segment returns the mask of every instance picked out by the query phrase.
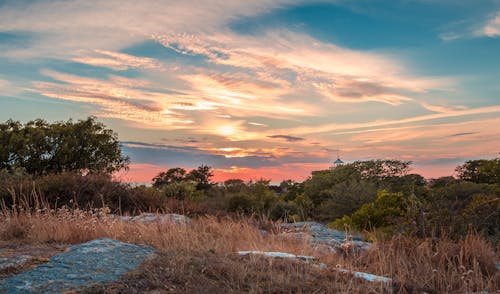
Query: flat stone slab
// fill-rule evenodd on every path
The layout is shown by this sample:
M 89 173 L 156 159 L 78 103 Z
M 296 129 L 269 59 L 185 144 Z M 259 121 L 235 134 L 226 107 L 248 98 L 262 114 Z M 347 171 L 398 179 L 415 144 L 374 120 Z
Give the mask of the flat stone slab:
M 308 236 L 303 233 L 307 233 L 311 243 L 326 245 L 338 249 L 346 242 L 347 237 L 350 237 L 349 243 L 362 250 L 368 249 L 371 245 L 370 243 L 362 241 L 362 235 L 354 235 L 341 231 L 329 228 L 322 224 L 315 222 L 297 222 L 295 223 L 285 223 L 280 226 L 287 232 L 283 235 L 301 240 Z
M 297 255 L 288 253 L 280 252 L 273 252 L 253 251 L 240 251 L 237 253 L 241 256 L 260 255 L 273 258 L 295 259 L 303 260 L 307 261 L 308 260 L 313 260 L 317 259 L 313 256 Z
M 22 266 L 27 263 L 32 259 L 33 259 L 33 256 L 27 255 L 17 255 L 19 256 L 1 257 L 0 258 L 0 272 L 1 272 L 10 268 L 14 268 Z
M 168 223 L 175 224 L 189 224 L 192 220 L 188 217 L 183 215 L 171 213 L 172 214 L 163 214 L 147 213 L 143 213 L 136 216 L 124 216 L 110 215 L 111 218 L 119 220 L 123 222 L 140 223 L 155 223 L 164 224 Z
M 128 272 L 135 269 L 143 262 L 152 256 L 155 250 L 151 246 L 130 244 L 110 239 L 98 239 L 89 242 L 73 246 L 69 248 L 68 252 L 63 253 L 52 256 L 49 262 L 40 265 L 34 269 L 8 278 L 0 281 L 0 294 L 5 292 L 14 294 L 21 293 L 60 293 L 66 291 L 77 290 L 94 284 L 114 282 Z

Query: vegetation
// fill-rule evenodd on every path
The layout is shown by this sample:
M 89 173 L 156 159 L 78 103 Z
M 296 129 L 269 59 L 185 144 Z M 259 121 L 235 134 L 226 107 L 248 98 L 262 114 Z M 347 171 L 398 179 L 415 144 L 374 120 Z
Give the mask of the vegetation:
M 10 120 L 0 125 L 0 169 L 11 171 L 21 169 L 32 175 L 44 175 L 53 173 L 68 172 L 90 173 L 99 172 L 111 173 L 127 167 L 129 159 L 122 155 L 120 145 L 116 134 L 101 123 L 97 122 L 95 118 L 91 117 L 85 120 L 50 123 L 40 119 L 28 122 L 24 125 L 19 122 Z
M 229 179 L 222 183 L 213 183 L 213 169 L 205 164 L 189 171 L 180 167 L 171 168 L 153 178 L 151 186 L 133 186 L 113 179 L 112 173 L 128 166 L 128 158 L 122 155 L 117 135 L 93 118 L 81 121 L 49 123 L 39 119 L 23 124 L 12 120 L 0 125 L 0 242 L 41 244 L 54 243 L 77 243 L 100 237 L 111 237 L 126 241 L 150 244 L 160 249 L 159 257 L 115 285 L 116 292 L 143 292 L 154 289 L 182 292 L 196 292 L 195 285 L 207 285 L 208 289 L 221 289 L 225 292 L 329 292 L 389 292 L 383 285 L 352 282 L 352 277 L 291 261 L 272 262 L 257 258 L 243 259 L 232 253 L 238 250 L 266 250 L 318 256 L 325 264 L 373 273 L 394 278 L 396 292 L 478 292 L 484 290 L 494 291 L 500 289 L 498 273 L 492 264 L 497 257 L 500 235 L 500 158 L 468 161 L 456 168 L 456 177 L 451 176 L 428 180 L 417 174 L 410 174 L 411 162 L 392 160 L 357 161 L 331 170 L 316 171 L 303 183 L 287 180 L 275 185 L 264 179 L 247 182 L 240 179 Z M 362 232 L 375 243 L 369 251 L 355 255 L 338 255 L 302 241 L 283 239 L 275 222 L 305 220 L 324 222 L 335 228 Z M 118 222 L 110 214 L 137 214 L 142 212 L 175 212 L 195 217 L 192 226 L 133 224 Z M 104 289 L 90 288 L 89 293 L 98 292 Z M 264 228 L 268 230 L 267 235 L 260 232 Z
M 209 216 L 194 219 L 190 225 L 121 222 L 109 216 L 107 208 L 82 210 L 64 208 L 52 210 L 41 206 L 39 210 L 21 205 L 15 209 L 3 210 L 0 216 L 0 244 L 23 244 L 24 248 L 30 244 L 39 248 L 55 244 L 74 244 L 104 237 L 112 238 L 128 242 L 153 245 L 158 251 L 158 256 L 116 283 L 88 288 L 83 293 L 143 293 L 151 291 L 167 291 L 177 293 L 225 292 L 276 293 L 287 292 L 312 293 L 316 291 L 327 293 L 468 293 L 486 291 L 493 293 L 500 288 L 500 278 L 493 262 L 497 256 L 490 243 L 477 234 L 470 233 L 458 241 L 452 240 L 445 236 L 438 239 L 427 238 L 423 239 L 401 235 L 397 235 L 387 240 L 374 239 L 374 244 L 368 251 L 349 254 L 338 254 L 323 247 L 313 246 L 305 240 L 285 238 L 280 233 L 279 224 L 256 218 L 224 217 L 220 218 Z M 299 261 L 271 260 L 260 257 L 243 258 L 235 253 L 240 250 L 278 251 L 319 257 L 318 261 L 332 268 L 337 267 L 371 273 L 392 278 L 395 282 L 391 284 L 370 283 L 332 270 L 318 268 Z M 45 202 L 42 198 L 31 202 Z M 262 233 L 262 228 L 267 228 L 267 233 Z

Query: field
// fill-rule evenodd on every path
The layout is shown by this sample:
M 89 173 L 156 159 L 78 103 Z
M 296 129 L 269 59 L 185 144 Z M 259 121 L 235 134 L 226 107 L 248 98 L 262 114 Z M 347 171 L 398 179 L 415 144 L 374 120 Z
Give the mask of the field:
M 154 290 L 182 293 L 224 293 L 231 292 L 276 293 L 468 293 L 487 291 L 491 293 L 500 290 L 500 275 L 494 263 L 498 258 L 498 250 L 480 236 L 470 233 L 463 239 L 453 241 L 445 237 L 437 239 L 416 239 L 397 235 L 388 240 L 375 241 L 373 246 L 366 252 L 353 252 L 337 253 L 322 247 L 312 247 L 309 242 L 285 238 L 280 233 L 279 224 L 257 218 L 241 217 L 200 217 L 187 224 L 128 223 L 109 218 L 106 209 L 84 210 L 57 209 L 25 209 L 2 211 L 0 226 L 0 242 L 5 246 L 26 248 L 27 244 L 34 248 L 58 246 L 62 247 L 104 237 L 135 243 L 150 245 L 158 249 L 158 256 L 113 285 L 93 286 L 83 291 L 89 293 L 142 293 Z M 373 283 L 331 270 L 319 268 L 304 262 L 274 259 L 254 256 L 241 258 L 236 252 L 240 250 L 277 251 L 318 257 L 318 261 L 329 266 L 370 273 L 392 278 L 393 284 Z

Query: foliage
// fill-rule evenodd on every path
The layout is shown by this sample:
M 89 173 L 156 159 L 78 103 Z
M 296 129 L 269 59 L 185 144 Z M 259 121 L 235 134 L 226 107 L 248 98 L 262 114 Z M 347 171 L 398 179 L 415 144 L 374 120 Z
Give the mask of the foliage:
M 164 186 L 162 190 L 165 196 L 170 198 L 174 198 L 180 200 L 185 200 L 187 199 L 194 200 L 201 197 L 201 192 L 197 191 L 195 183 L 184 181 L 179 182 L 174 182 Z
M 359 209 L 353 213 L 351 217 L 346 216 L 333 223 L 333 226 L 338 227 L 342 227 L 342 225 L 347 224 L 358 230 L 371 230 L 375 228 L 380 228 L 384 230 L 394 230 L 398 226 L 404 223 L 402 220 L 409 216 L 409 211 L 413 204 L 416 204 L 414 200 L 400 192 L 396 193 L 392 193 L 381 189 L 377 194 L 377 199 L 371 203 L 365 204 Z
M 383 180 L 395 177 L 401 177 L 406 175 L 409 172 L 412 161 L 389 160 L 383 160 L 377 159 L 379 160 L 357 161 L 352 164 L 353 168 L 358 171 L 363 179 L 370 179 Z
M 10 171 L 21 168 L 30 174 L 39 175 L 69 171 L 83 173 L 111 173 L 127 167 L 129 161 L 128 157 L 123 156 L 120 148 L 120 144 L 115 133 L 100 123 L 92 116 L 85 120 L 50 123 L 40 119 L 30 121 L 23 125 L 19 122 L 11 120 L 0 124 L 0 168 Z
M 196 183 L 196 189 L 199 190 L 205 190 L 209 189 L 212 185 L 213 184 L 210 179 L 213 177 L 213 172 L 211 167 L 206 165 L 202 165 L 195 169 L 191 170 L 187 175 L 187 179 L 192 181 Z
M 317 171 L 312 173 L 312 177 L 304 182 L 304 195 L 313 203 L 313 209 L 310 210 L 308 216 L 323 221 L 332 221 L 345 215 L 350 215 L 363 205 L 370 203 L 377 198 L 377 190 L 384 189 L 393 192 L 404 192 L 405 194 L 424 195 L 426 182 L 424 178 L 419 175 L 413 174 L 408 174 L 412 162 L 393 160 L 371 160 L 369 161 L 357 161 L 353 163 L 340 166 L 332 170 Z
M 184 182 L 188 182 L 192 183 L 196 186 L 196 190 L 206 190 L 210 188 L 213 184 L 210 179 L 213 177 L 213 173 L 212 168 L 206 165 L 201 165 L 201 166 L 188 172 L 185 169 L 178 167 L 168 169 L 166 172 L 161 172 L 153 178 L 153 187 L 160 188 L 168 186 L 174 184 L 178 184 Z
M 500 157 L 489 160 L 484 159 L 476 160 L 471 160 L 467 161 L 462 165 L 458 166 L 456 169 L 457 174 L 459 179 L 473 182 L 477 183 L 494 184 L 500 185 Z
M 161 172 L 156 176 L 153 179 L 153 187 L 158 188 L 174 183 L 177 183 L 186 180 L 186 173 L 187 173 L 185 169 L 178 167 L 174 168 L 170 168 L 165 172 Z

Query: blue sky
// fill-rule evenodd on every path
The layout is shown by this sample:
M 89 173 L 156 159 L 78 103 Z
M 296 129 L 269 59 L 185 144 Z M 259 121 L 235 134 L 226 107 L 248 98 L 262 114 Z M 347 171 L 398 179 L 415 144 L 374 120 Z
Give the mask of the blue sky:
M 176 166 L 192 168 L 205 163 L 214 166 L 218 179 L 239 177 L 247 179 L 265 177 L 277 181 L 289 178 L 302 180 L 313 170 L 327 168 L 339 153 L 347 161 L 377 158 L 413 160 L 416 171 L 430 177 L 451 174 L 455 166 L 468 159 L 495 157 L 500 150 L 500 116 L 500 1 L 295 1 L 291 0 L 233 1 L 44 1 L 0 1 L 0 119 L 28 120 L 41 117 L 49 121 L 84 118 L 93 114 L 117 132 L 132 160 L 130 173 L 122 175 L 125 180 L 146 181 L 159 171 Z

